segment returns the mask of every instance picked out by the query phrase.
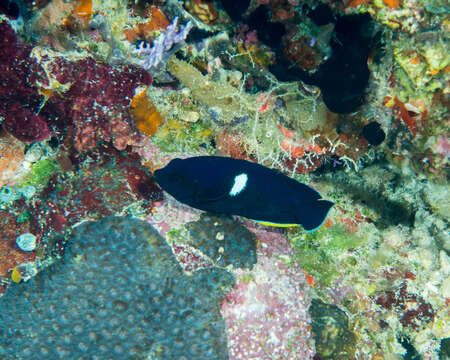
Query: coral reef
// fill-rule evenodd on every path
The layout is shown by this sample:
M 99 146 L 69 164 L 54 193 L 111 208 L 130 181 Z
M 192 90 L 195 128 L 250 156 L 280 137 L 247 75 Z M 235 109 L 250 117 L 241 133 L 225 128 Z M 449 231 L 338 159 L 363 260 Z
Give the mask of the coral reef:
M 79 172 L 75 174 L 63 173 L 54 174 L 42 192 L 39 200 L 32 203 L 30 207 L 34 218 L 46 234 L 46 239 L 53 239 L 55 234 L 62 234 L 67 229 L 86 218 L 97 219 L 106 216 L 128 212 L 135 215 L 146 215 L 150 210 L 152 201 L 161 199 L 161 192 L 154 183 L 132 158 L 119 158 L 120 163 L 116 165 L 111 159 L 106 158 L 102 161 L 81 167 Z M 51 242 L 45 244 L 45 252 L 51 252 L 53 247 Z
M 7 48 L 1 56 L 1 68 L 5 75 L 0 94 L 2 101 L 1 115 L 5 118 L 4 127 L 21 140 L 30 141 L 42 140 L 49 135 L 47 121 L 56 125 L 61 125 L 61 119 L 75 127 L 74 142 L 75 147 L 80 150 L 89 150 L 94 148 L 99 141 L 112 141 L 117 148 L 122 150 L 128 145 L 138 143 L 138 134 L 133 131 L 131 116 L 129 112 L 130 99 L 134 96 L 134 90 L 141 85 L 149 85 L 152 77 L 147 73 L 130 67 L 119 70 L 88 57 L 71 62 L 62 56 L 42 48 L 35 48 L 20 42 L 6 22 L 1 22 L 2 32 L 4 32 L 2 48 Z M 31 113 L 30 107 L 41 115 Z M 110 84 L 120 84 L 121 86 L 110 86 Z M 46 123 L 41 117 L 46 115 Z
M 138 23 L 134 28 L 123 30 L 127 40 L 131 43 L 137 40 L 141 39 L 146 40 L 151 37 L 154 32 L 157 31 L 166 29 L 170 23 L 167 18 L 163 11 L 159 6 L 152 5 L 143 9 L 145 20 L 143 23 Z
M 297 261 L 315 280 L 314 287 L 322 300 L 336 305 L 350 316 L 350 326 L 354 332 L 359 353 L 365 358 L 394 353 L 398 355 L 405 353 L 399 339 L 407 335 L 411 345 L 425 359 L 436 359 L 440 340 L 446 337 L 448 320 L 447 299 L 439 294 L 444 294 L 449 270 L 448 250 L 449 242 L 445 230 L 447 220 L 436 211 L 430 212 L 430 204 L 437 208 L 444 205 L 435 199 L 444 196 L 445 188 L 433 188 L 434 192 L 441 191 L 439 196 L 428 199 L 429 190 L 426 185 L 417 183 L 410 169 L 409 176 L 401 176 L 392 164 L 387 169 L 379 164 L 367 167 L 356 174 L 344 174 L 341 170 L 322 177 L 322 181 L 328 177 L 330 189 L 339 199 L 339 204 L 330 216 L 325 227 L 312 234 L 287 233 L 297 252 Z M 326 193 L 327 184 L 323 184 L 321 192 Z M 374 341 L 378 344 L 376 349 L 372 346 Z
M 189 88 L 192 98 L 201 105 L 200 114 L 205 119 L 211 119 L 210 123 L 216 128 L 235 128 L 250 135 L 241 138 L 242 143 L 237 145 L 245 149 L 246 158 L 255 159 L 261 163 L 287 170 L 307 173 L 316 169 L 322 164 L 322 155 L 335 152 L 340 143 L 335 144 L 325 142 L 323 147 L 316 145 L 312 136 L 312 143 L 302 138 L 309 136 L 312 131 L 320 129 L 324 126 L 326 119 L 326 112 L 323 104 L 317 101 L 315 96 L 287 85 L 274 83 L 271 91 L 256 95 L 245 92 L 239 73 L 237 77 L 222 69 L 222 75 L 216 80 L 210 74 L 204 75 L 192 65 L 171 57 L 168 66 L 168 70 Z M 283 129 L 278 122 L 283 122 L 287 118 L 296 128 L 295 136 L 301 138 L 302 144 L 284 146 L 283 137 Z M 293 154 L 294 148 L 301 148 L 301 153 Z M 291 140 L 294 136 L 292 130 L 288 136 Z M 280 105 L 275 106 L 278 98 Z M 234 145 L 228 144 L 228 149 Z M 299 107 L 303 110 L 298 112 Z
M 50 60 L 47 64 L 53 77 L 59 82 L 65 84 L 70 84 L 70 88 L 63 95 L 55 94 L 48 101 L 42 111 L 48 110 L 58 114 L 63 118 L 70 119 L 75 128 L 74 141 L 75 148 L 79 150 L 89 150 L 95 148 L 100 141 L 112 141 L 115 147 L 120 150 L 125 149 L 127 145 L 138 144 L 138 135 L 134 130 L 129 109 L 130 102 L 134 95 L 134 90 L 141 85 L 150 85 L 151 77 L 146 73 L 132 68 L 116 69 L 106 64 L 95 62 L 92 58 L 88 58 L 73 62 L 68 62 L 63 58 L 58 57 Z M 120 84 L 120 86 L 110 86 L 110 84 Z
M 4 113 L 5 120 L 3 123 L 3 128 L 23 142 L 30 143 L 36 141 L 41 141 L 47 139 L 50 135 L 50 130 L 45 120 L 40 116 L 36 114 L 27 108 L 22 108 L 22 106 L 19 102 L 15 102 L 8 107 L 7 115 L 6 113 Z
M 14 269 L 23 264 L 29 263 L 33 262 L 36 256 L 35 252 L 28 253 L 19 249 L 16 243 L 16 238 L 23 233 L 28 233 L 35 230 L 32 224 L 18 221 L 15 215 L 8 211 L 4 210 L 0 210 L 0 257 L 0 293 L 3 293 L 4 287 L 9 283 L 9 279 Z
M 75 358 L 95 341 L 114 358 L 133 358 L 124 353 L 143 351 L 146 358 L 168 358 L 185 347 L 184 333 L 197 339 L 184 358 L 277 359 L 446 359 L 449 345 L 450 261 L 448 181 L 450 144 L 449 121 L 449 37 L 448 4 L 443 0 L 250 0 L 65 1 L 61 0 L 11 1 L 0 2 L 0 295 L 9 287 L 0 303 L 0 358 L 12 358 L 7 352 L 19 346 L 24 358 Z M 173 159 L 201 155 L 219 155 L 250 160 L 274 168 L 314 187 L 336 204 L 321 228 L 309 234 L 299 229 L 272 230 L 238 218 L 223 219 L 182 205 L 161 190 L 150 174 Z M 96 257 L 113 238 L 99 244 L 87 232 L 102 231 L 113 222 L 141 228 L 121 238 L 116 231 L 117 251 Z M 192 323 L 198 316 L 173 299 L 168 287 L 182 293 L 193 291 L 192 301 L 205 300 L 198 309 L 212 331 L 201 340 Z M 89 302 L 69 303 L 70 290 L 100 301 L 145 290 L 152 298 L 115 303 L 94 313 Z M 161 316 L 166 330 L 146 339 L 154 319 L 144 315 L 140 330 L 132 334 L 137 314 L 146 303 L 153 316 Z M 70 271 L 81 272 L 92 264 L 106 265 L 95 269 L 95 276 L 77 289 L 65 285 Z M 136 249 L 157 247 L 165 254 L 150 265 Z M 68 335 L 43 336 L 69 327 L 86 337 L 75 345 Z M 99 320 L 113 305 L 128 317 L 114 328 L 117 315 L 108 316 L 111 321 Z M 138 278 L 154 278 L 160 290 L 137 286 Z M 138 217 L 151 224 L 165 239 L 138 220 L 103 218 L 116 215 Z M 78 309 L 94 316 L 66 325 Z M 96 321 L 92 340 L 84 329 L 90 318 Z M 152 244 L 139 241 L 141 230 L 149 234 Z M 31 321 L 45 315 L 50 319 L 31 327 Z M 84 254 L 76 257 L 70 243 Z M 6 323 L 15 333 L 4 335 Z M 47 294 L 41 285 L 58 290 Z M 116 282 L 116 274 L 130 282 Z M 122 260 L 113 272 L 109 266 Z M 238 280 L 231 291 L 232 275 Z M 13 296 L 20 291 L 29 299 Z M 193 330 L 180 332 L 180 325 Z M 110 285 L 108 294 L 99 293 Z
M 42 186 L 47 184 L 49 179 L 57 169 L 57 165 L 56 161 L 46 158 L 48 159 L 43 159 L 36 162 L 30 167 L 30 171 L 26 176 L 21 179 L 21 184 L 27 186 L 31 186 L 35 187 L 40 185 Z
M 0 46 L 0 71 L 2 82 L 0 85 L 0 115 L 5 119 L 2 123 L 2 127 L 20 140 L 27 142 L 37 141 L 46 139 L 50 133 L 46 119 L 41 115 L 37 114 L 39 102 L 39 97 L 37 91 L 32 87 L 37 78 L 36 72 L 40 69 L 35 60 L 30 57 L 32 48 L 29 44 L 19 42 L 16 35 L 13 30 L 6 21 L 0 21 L 0 31 L 2 35 Z
M 63 254 L 68 232 L 71 227 L 87 218 L 96 219 L 109 215 L 128 213 L 138 216 L 147 216 L 151 211 L 152 203 L 162 198 L 161 191 L 132 156 L 126 157 L 118 157 L 118 164 L 105 156 L 100 160 L 91 163 L 87 162 L 81 166 L 79 172 L 74 172 L 70 169 L 64 169 L 60 164 L 63 160 L 58 159 L 60 163 L 48 159 L 40 160 L 33 164 L 30 171 L 21 179 L 26 185 L 19 186 L 3 187 L 0 193 L 0 207 L 11 212 L 12 216 L 8 221 L 8 227 L 2 227 L 0 234 L 2 238 L 12 249 L 19 250 L 14 242 L 19 235 L 30 232 L 38 236 L 36 251 L 36 267 L 40 267 L 44 263 L 59 257 Z M 7 283 L 5 275 L 13 267 L 8 267 L 1 272 L 2 280 Z M 102 149 L 106 152 L 110 151 L 114 154 L 113 149 Z M 39 194 L 39 198 L 34 197 L 35 192 Z
M 146 92 L 146 87 L 134 96 L 130 106 L 131 106 L 130 112 L 133 118 L 135 124 L 138 129 L 143 133 L 151 136 L 155 134 L 164 121 L 163 117 L 161 115 L 158 111 L 155 106 L 148 98 Z
M 185 5 L 186 9 L 193 15 L 206 24 L 212 25 L 216 22 L 218 17 L 218 13 L 211 1 L 193 0 L 191 1 L 187 1 Z
M 233 276 L 222 270 L 215 268 L 198 271 L 192 276 L 185 275 L 164 240 L 150 225 L 135 219 L 109 217 L 99 222 L 87 222 L 77 227 L 63 260 L 52 265 L 28 282 L 11 286 L 0 300 L 0 358 L 5 360 L 17 355 L 23 359 L 39 359 L 43 356 L 58 359 L 89 357 L 140 359 L 148 357 L 163 359 L 201 358 L 206 359 L 227 359 L 225 325 L 219 314 L 220 304 L 226 289 L 233 284 Z M 28 337 L 29 332 L 35 333 L 32 339 Z

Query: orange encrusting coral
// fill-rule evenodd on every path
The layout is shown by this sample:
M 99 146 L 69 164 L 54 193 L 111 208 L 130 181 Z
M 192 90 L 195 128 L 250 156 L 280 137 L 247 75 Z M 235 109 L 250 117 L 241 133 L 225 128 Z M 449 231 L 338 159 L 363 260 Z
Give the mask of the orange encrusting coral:
M 0 188 L 6 184 L 14 176 L 16 171 L 22 162 L 24 158 L 24 144 L 15 138 L 11 135 L 4 133 L 0 133 Z
M 411 64 L 416 65 L 418 65 L 420 62 L 420 58 L 417 56 L 414 57 L 410 60 Z
M 295 142 L 285 139 L 281 143 L 281 148 L 289 153 L 290 153 L 291 157 L 296 158 L 300 158 L 304 157 L 306 153 L 311 152 L 309 153 L 314 153 L 318 155 L 322 155 L 326 153 L 326 149 L 322 148 L 316 144 L 311 144 L 304 141 L 300 142 Z
M 370 1 L 368 0 L 350 0 L 346 5 L 345 7 L 348 8 L 355 8 L 361 5 L 364 6 L 368 6 Z
M 130 112 L 133 117 L 136 127 L 143 133 L 151 136 L 155 134 L 164 121 L 163 117 L 157 110 L 154 104 L 148 99 L 147 95 L 146 88 L 135 95 L 132 100 L 131 105 Z
M 141 24 L 137 24 L 133 29 L 128 29 L 123 32 L 125 36 L 130 43 L 138 39 L 146 40 L 152 32 L 166 29 L 170 22 L 162 11 L 156 6 L 152 6 L 149 12 L 150 12 L 149 16 L 146 22 Z
M 309 286 L 311 287 L 315 285 L 315 279 L 312 275 L 308 274 L 306 270 L 302 269 L 302 273 L 303 272 L 308 285 Z
M 73 14 L 74 15 L 80 18 L 90 18 L 92 14 L 92 0 L 80 0 L 77 7 L 74 9 Z
M 399 8 L 400 4 L 401 4 L 401 0 L 383 0 L 383 3 L 387 6 L 392 9 L 395 9 Z
M 383 101 L 384 105 L 388 107 L 392 107 L 394 114 L 396 114 L 398 118 L 402 120 L 405 125 L 410 131 L 414 136 L 418 133 L 419 128 L 418 123 L 422 123 L 425 119 L 427 115 L 427 112 L 424 103 L 419 101 L 412 101 L 406 104 L 402 102 L 396 97 L 393 98 L 389 96 L 386 96 Z M 421 113 L 414 115 L 415 112 L 408 110 L 408 105 L 417 109 Z

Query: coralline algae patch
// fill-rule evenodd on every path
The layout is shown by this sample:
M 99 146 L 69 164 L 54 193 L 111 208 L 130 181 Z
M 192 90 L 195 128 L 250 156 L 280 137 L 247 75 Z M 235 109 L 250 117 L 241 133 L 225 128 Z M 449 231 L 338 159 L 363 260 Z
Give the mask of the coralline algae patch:
M 257 250 L 258 261 L 252 271 L 237 269 L 233 271 L 238 281 L 233 290 L 229 292 L 222 304 L 222 311 L 226 324 L 228 339 L 229 356 L 230 360 L 258 360 L 281 359 L 300 360 L 312 359 L 315 354 L 313 341 L 311 333 L 311 320 L 308 310 L 311 300 L 308 294 L 306 279 L 298 265 L 288 266 L 283 262 L 293 255 L 292 251 L 284 235 L 277 231 L 271 231 L 264 229 L 253 229 L 259 242 Z
M 213 266 L 212 261 L 203 255 L 201 252 L 185 243 L 174 242 L 172 238 L 171 234 L 179 232 L 182 227 L 191 222 L 199 219 L 200 215 L 200 211 L 182 204 L 170 196 L 166 194 L 166 198 L 162 201 L 154 202 L 151 215 L 147 217 L 147 222 L 151 224 L 162 235 L 167 237 L 173 252 L 184 271 L 194 271 L 211 267 Z
M 97 222 L 86 222 L 78 226 L 70 239 L 64 257 L 27 282 L 10 286 L 0 301 L 0 360 L 85 359 L 161 359 L 180 360 L 199 359 L 224 360 L 228 358 L 225 329 L 225 324 L 220 315 L 220 305 L 227 291 L 234 283 L 232 274 L 217 268 L 200 270 L 189 276 L 185 274 L 173 255 L 166 241 L 148 224 L 140 220 L 121 217 L 109 217 Z
M 157 229 L 164 237 L 170 229 L 178 229 L 190 221 L 194 221 L 199 219 L 201 211 L 195 209 L 182 204 L 166 193 L 164 193 L 165 198 L 163 201 L 155 202 L 152 210 L 152 214 L 146 220 Z

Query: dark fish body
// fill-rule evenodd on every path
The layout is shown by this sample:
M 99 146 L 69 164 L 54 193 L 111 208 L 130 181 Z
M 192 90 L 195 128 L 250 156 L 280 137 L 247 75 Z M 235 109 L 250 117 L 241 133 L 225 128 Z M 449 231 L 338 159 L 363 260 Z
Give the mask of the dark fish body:
M 314 189 L 274 170 L 252 162 L 231 158 L 212 156 L 202 156 L 183 159 L 174 159 L 165 167 L 154 172 L 154 177 L 161 187 L 179 201 L 196 208 L 218 214 L 237 215 L 270 225 L 279 226 L 292 226 L 301 225 L 308 231 L 314 230 L 322 224 L 334 203 L 330 201 L 321 199 L 321 195 Z

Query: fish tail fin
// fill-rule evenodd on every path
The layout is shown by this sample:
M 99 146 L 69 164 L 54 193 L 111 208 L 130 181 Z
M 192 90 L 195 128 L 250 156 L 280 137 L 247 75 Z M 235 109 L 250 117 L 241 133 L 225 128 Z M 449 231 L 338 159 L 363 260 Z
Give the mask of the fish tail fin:
M 313 231 L 320 227 L 326 219 L 327 215 L 334 203 L 328 200 L 319 199 L 311 203 L 310 206 L 304 207 L 305 213 L 301 215 L 302 219 L 300 223 L 304 228 L 307 232 Z

